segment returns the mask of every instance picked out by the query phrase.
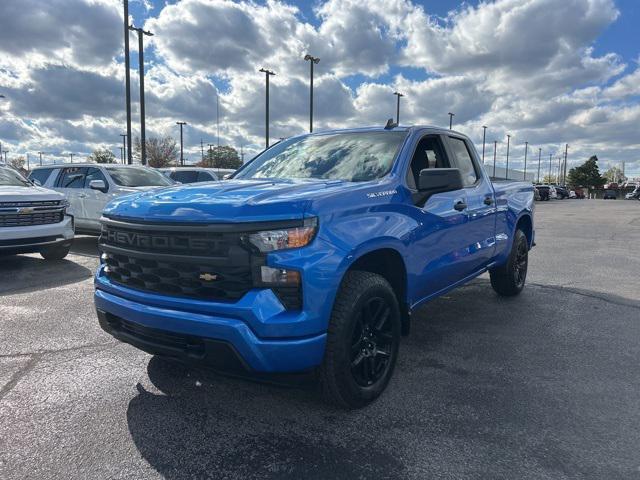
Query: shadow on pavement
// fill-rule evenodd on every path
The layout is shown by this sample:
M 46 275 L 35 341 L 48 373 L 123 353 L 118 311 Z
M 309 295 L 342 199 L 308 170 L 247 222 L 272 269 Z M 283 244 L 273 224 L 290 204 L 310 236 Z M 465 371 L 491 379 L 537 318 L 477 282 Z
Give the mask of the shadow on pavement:
M 89 278 L 93 275 L 93 271 L 86 267 L 67 259 L 52 261 L 47 261 L 39 257 L 32 256 L 16 255 L 17 256 L 0 257 L 0 296 L 7 295 L 16 291 L 25 292 L 61 286 L 80 281 Z
M 228 378 L 153 356 L 147 366 L 149 381 L 137 385 L 138 394 L 130 401 L 126 414 L 130 434 L 142 457 L 165 478 L 398 478 L 413 477 L 562 478 L 571 477 L 614 478 L 636 472 L 636 447 L 640 442 L 640 404 L 636 401 L 640 383 L 636 368 L 630 368 L 630 360 L 640 358 L 638 303 L 629 299 L 531 284 L 518 298 L 497 298 L 484 277 L 425 305 L 416 313 L 410 336 L 403 339 L 396 373 L 384 395 L 366 409 L 346 412 L 322 404 L 314 389 L 281 387 Z
M 295 479 L 362 478 L 401 478 L 404 469 L 400 460 L 366 432 L 366 425 L 353 426 L 350 422 L 342 423 L 339 418 L 348 418 L 348 412 L 337 411 L 320 403 L 315 388 L 289 388 L 224 377 L 211 372 L 191 368 L 160 357 L 153 357 L 148 364 L 149 380 L 161 393 L 147 391 L 141 384 L 137 385 L 138 395 L 130 401 L 127 413 L 128 426 L 134 442 L 143 457 L 165 478 L 173 479 L 192 478 L 287 478 Z M 304 435 L 297 433 L 299 423 L 311 418 L 319 420 L 324 426 L 333 425 L 330 437 L 315 429 Z M 342 438 L 341 443 L 334 440 L 336 435 Z

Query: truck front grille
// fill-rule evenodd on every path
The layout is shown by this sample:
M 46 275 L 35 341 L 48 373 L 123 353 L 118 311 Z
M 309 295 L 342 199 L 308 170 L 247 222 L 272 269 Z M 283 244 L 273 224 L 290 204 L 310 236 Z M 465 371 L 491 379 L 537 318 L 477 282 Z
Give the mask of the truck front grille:
M 12 208 L 10 212 L 9 209 L 0 210 L 0 228 L 5 227 L 20 227 L 41 225 L 58 223 L 62 221 L 64 217 L 64 214 L 62 210 L 54 211 L 36 212 L 30 213 L 18 213 L 15 208 Z
M 249 265 L 214 265 L 205 261 L 199 262 L 181 262 L 177 260 L 169 260 L 142 258 L 133 252 L 125 254 L 119 253 L 105 252 L 101 258 L 106 265 L 105 273 L 111 281 L 140 290 L 155 293 L 180 296 L 201 299 L 212 299 L 226 301 L 236 301 L 252 288 L 252 277 Z
M 104 218 L 99 243 L 106 277 L 112 282 L 145 292 L 204 300 L 225 301 L 230 302 L 237 301 L 253 288 L 263 288 L 256 279 L 256 273 L 265 262 L 265 257 L 251 248 L 242 239 L 249 232 L 274 228 L 274 224 L 224 224 L 202 225 L 148 224 Z M 302 288 L 288 286 L 272 288 L 286 309 L 302 309 Z

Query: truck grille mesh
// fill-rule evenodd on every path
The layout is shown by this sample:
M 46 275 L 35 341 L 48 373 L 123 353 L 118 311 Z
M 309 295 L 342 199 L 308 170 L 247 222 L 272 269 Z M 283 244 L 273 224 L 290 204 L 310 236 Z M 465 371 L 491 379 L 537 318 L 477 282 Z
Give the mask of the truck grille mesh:
M 63 211 L 58 211 L 56 212 L 39 212 L 24 214 L 0 212 L 0 227 L 14 227 L 31 226 L 60 223 L 63 219 Z
M 133 254 L 123 254 L 105 253 L 102 259 L 107 266 L 105 273 L 111 281 L 144 291 L 161 294 L 182 296 L 201 299 L 236 300 L 242 297 L 252 286 L 251 270 L 247 266 L 210 266 L 198 263 L 185 263 L 138 258 Z

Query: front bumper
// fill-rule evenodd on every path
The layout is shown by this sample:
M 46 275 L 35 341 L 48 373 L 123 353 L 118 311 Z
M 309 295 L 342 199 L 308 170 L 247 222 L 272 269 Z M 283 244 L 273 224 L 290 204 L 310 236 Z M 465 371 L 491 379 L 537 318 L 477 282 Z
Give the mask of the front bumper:
M 17 227 L 6 227 L 0 228 L 0 253 L 26 253 L 39 251 L 40 249 L 57 244 L 71 243 L 74 237 L 73 217 L 66 214 L 62 222 L 51 224 Z
M 94 300 L 102 328 L 116 338 L 150 353 L 170 356 L 186 361 L 206 364 L 223 370 L 257 372 L 300 372 L 314 368 L 321 363 L 324 353 L 326 334 L 300 335 L 307 323 L 307 313 L 286 311 L 271 290 L 252 290 L 236 303 L 229 303 L 194 300 L 141 292 L 112 283 L 103 273 L 101 266 L 96 275 Z

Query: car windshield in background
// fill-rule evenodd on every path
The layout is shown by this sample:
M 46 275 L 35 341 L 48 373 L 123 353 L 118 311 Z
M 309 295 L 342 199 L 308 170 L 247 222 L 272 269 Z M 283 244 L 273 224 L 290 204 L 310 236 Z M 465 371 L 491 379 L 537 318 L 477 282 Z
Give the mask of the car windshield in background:
M 407 132 L 388 132 L 349 133 L 313 135 L 283 141 L 269 149 L 257 157 L 233 177 L 242 179 L 255 178 L 309 179 L 335 179 L 358 182 L 381 178 L 389 172 L 400 147 L 406 136 Z
M 157 171 L 140 167 L 112 167 L 107 169 L 111 177 L 118 186 L 129 187 L 164 186 L 173 184 L 173 182 L 161 173 Z
M 0 168 L 0 186 L 20 186 L 27 187 L 31 185 L 27 180 L 23 178 L 20 174 L 9 168 Z

